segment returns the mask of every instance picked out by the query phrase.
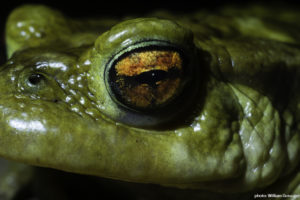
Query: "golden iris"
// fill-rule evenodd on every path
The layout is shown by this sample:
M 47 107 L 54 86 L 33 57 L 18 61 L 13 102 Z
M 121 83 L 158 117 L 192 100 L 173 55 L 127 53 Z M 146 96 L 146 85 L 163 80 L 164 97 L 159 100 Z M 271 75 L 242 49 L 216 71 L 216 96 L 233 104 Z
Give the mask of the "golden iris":
M 109 74 L 110 78 L 110 85 L 117 99 L 126 105 L 132 108 L 144 110 L 159 108 L 167 104 L 177 97 L 182 88 L 183 84 L 184 69 L 183 66 L 183 60 L 179 52 L 175 50 L 157 49 L 142 49 L 144 50 L 133 51 L 117 60 Z

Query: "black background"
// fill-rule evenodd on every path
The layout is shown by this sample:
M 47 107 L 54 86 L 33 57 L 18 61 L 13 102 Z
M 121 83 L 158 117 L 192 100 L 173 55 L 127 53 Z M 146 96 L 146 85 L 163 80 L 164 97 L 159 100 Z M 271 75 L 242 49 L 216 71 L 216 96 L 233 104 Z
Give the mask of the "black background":
M 15 8 L 24 4 L 42 4 L 47 5 L 60 10 L 68 16 L 75 17 L 89 17 L 96 16 L 100 17 L 103 16 L 122 17 L 131 14 L 139 16 L 143 15 L 143 13 L 151 12 L 153 10 L 164 9 L 181 12 L 188 12 L 199 9 L 199 8 L 212 9 L 228 3 L 237 3 L 240 1 L 235 1 L 197 0 L 190 1 L 184 0 L 165 1 L 163 0 L 158 1 L 156 0 L 137 0 L 131 1 L 125 0 L 121 1 L 111 0 L 73 0 L 73 1 L 55 0 L 6 0 L 4 4 L 4 0 L 0 6 L 0 51 L 0 65 L 5 62 L 6 58 L 5 51 L 5 42 L 4 37 L 5 23 L 10 12 Z
M 24 4 L 44 4 L 60 10 L 68 16 L 75 17 L 87 17 L 96 16 L 100 17 L 102 16 L 123 17 L 130 14 L 138 17 L 157 9 L 163 9 L 178 12 L 190 12 L 201 9 L 206 9 L 213 11 L 225 5 L 231 4 L 241 6 L 246 6 L 251 3 L 255 2 L 262 3 L 266 6 L 272 6 L 272 4 L 282 5 L 290 7 L 293 7 L 297 1 L 287 0 L 260 1 L 226 0 L 175 0 L 171 1 L 157 0 L 135 0 L 131 1 L 125 0 L 121 1 L 117 0 L 75 0 L 71 1 L 57 0 L 8 0 L 1 2 L 0 11 L 0 61 L 0 66 L 6 59 L 5 51 L 4 32 L 6 19 L 11 11 L 15 8 Z
M 125 16 L 129 14 L 141 15 L 144 13 L 150 12 L 151 10 L 164 9 L 175 11 L 184 12 L 188 12 L 197 10 L 202 9 L 208 9 L 213 10 L 218 8 L 224 5 L 231 4 L 243 6 L 254 2 L 263 3 L 267 6 L 271 6 L 271 4 L 279 4 L 294 5 L 298 1 L 286 0 L 261 1 L 233 0 L 175 0 L 171 1 L 155 0 L 137 0 L 131 1 L 125 0 L 121 1 L 117 0 L 75 0 L 71 1 L 57 0 L 7 0 L 1 3 L 0 10 L 1 17 L 0 19 L 1 27 L 2 31 L 6 20 L 8 15 L 14 8 L 24 4 L 42 4 L 50 6 L 58 9 L 62 11 L 66 14 L 70 16 L 78 17 L 85 16 L 121 16 L 119 17 Z
M 197 10 L 203 8 L 207 8 L 212 9 L 229 3 L 234 4 L 238 4 L 242 5 L 253 1 L 229 0 L 218 1 L 216 0 L 175 0 L 171 1 L 155 0 L 137 0 L 131 1 L 125 0 L 121 1 L 115 0 L 75 0 L 71 1 L 57 0 L 24 0 L 26 1 L 18 0 L 6 0 L 6 4 L 0 6 L 1 12 L 1 24 L 3 24 L 7 16 L 12 9 L 20 5 L 25 4 L 31 3 L 38 4 L 43 4 L 60 9 L 61 10 L 68 15 L 75 16 L 106 15 L 119 16 L 123 16 L 129 13 L 140 14 L 159 8 L 177 11 L 183 11 L 187 12 L 193 10 Z
M 1 16 L 0 19 L 1 43 L 0 58 L 3 63 L 3 54 L 5 45 L 4 44 L 4 38 L 3 31 L 4 33 L 5 22 L 10 12 L 15 8 L 21 5 L 26 4 L 44 4 L 56 8 L 60 10 L 67 15 L 73 17 L 105 16 L 111 16 L 120 17 L 125 16 L 129 14 L 140 16 L 153 10 L 161 9 L 165 9 L 177 12 L 189 12 L 201 9 L 206 9 L 213 10 L 218 8 L 224 5 L 231 4 L 243 6 L 247 6 L 247 4 L 252 3 L 253 1 L 233 0 L 225 0 L 221 1 L 215 0 L 175 0 L 171 1 L 157 0 L 137 0 L 131 1 L 125 0 L 121 1 L 117 0 L 75 0 L 71 1 L 57 0 L 8 0 L 1 2 L 0 11 Z M 267 7 L 271 4 L 284 4 L 293 5 L 296 1 L 279 0 L 273 1 L 255 1 L 253 2 L 264 2 Z
M 227 4 L 231 4 L 245 6 L 250 3 L 257 2 L 263 2 L 267 7 L 271 4 L 294 4 L 298 1 L 286 0 L 261 1 L 233 0 L 175 0 L 171 1 L 155 0 L 136 0 L 132 1 L 125 0 L 121 1 L 117 0 L 75 0 L 71 1 L 57 0 L 7 0 L 0 5 L 1 23 L 1 29 L 8 15 L 12 9 L 18 6 L 25 4 L 44 4 L 58 9 L 70 16 L 74 16 L 78 17 L 83 16 L 108 15 L 113 16 L 125 16 L 129 14 L 133 14 L 142 15 L 143 13 L 158 9 L 166 9 L 174 11 L 190 12 L 190 11 L 202 9 L 209 9 L 213 10 L 217 8 Z

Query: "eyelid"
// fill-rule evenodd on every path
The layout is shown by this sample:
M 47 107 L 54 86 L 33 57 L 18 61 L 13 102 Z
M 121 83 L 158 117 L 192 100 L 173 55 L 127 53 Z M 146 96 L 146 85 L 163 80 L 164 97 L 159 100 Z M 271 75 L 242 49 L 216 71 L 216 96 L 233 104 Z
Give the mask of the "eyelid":
M 153 18 L 137 18 L 135 19 L 128 20 L 118 24 L 113 27 L 107 32 L 98 37 L 95 43 L 95 49 L 96 53 L 104 56 L 110 56 L 123 49 L 128 47 L 133 46 L 138 42 L 145 42 L 148 40 L 157 40 L 169 42 L 171 44 L 175 44 L 178 46 L 186 46 L 193 45 L 193 35 L 192 31 L 170 20 L 161 19 Z
M 166 107 L 161 107 L 166 112 L 161 112 L 160 108 L 151 110 L 140 109 L 136 109 L 130 106 L 124 104 L 120 104 L 113 94 L 109 85 L 110 80 L 109 75 L 109 71 L 116 62 L 127 56 L 134 51 L 147 50 L 158 47 L 162 50 L 174 50 L 180 52 L 184 65 L 187 65 L 187 73 L 189 74 L 193 71 L 190 67 L 194 65 L 195 56 L 196 52 L 192 32 L 175 22 L 168 20 L 164 20 L 152 18 L 142 18 L 125 21 L 116 25 L 109 30 L 98 37 L 90 54 L 92 60 L 88 78 L 88 84 L 89 90 L 93 93 L 100 112 L 117 122 L 137 127 L 153 127 L 168 122 L 180 113 L 184 112 L 186 106 L 190 104 L 190 100 L 185 101 L 179 100 L 184 98 L 178 98 L 178 103 L 182 105 L 177 109 L 172 108 L 172 103 L 165 103 Z M 188 95 L 190 88 L 183 92 Z M 157 72 L 157 76 L 162 75 Z M 197 89 L 193 86 L 192 90 Z M 148 76 L 149 74 L 142 75 Z M 190 79 L 193 79 L 191 75 Z

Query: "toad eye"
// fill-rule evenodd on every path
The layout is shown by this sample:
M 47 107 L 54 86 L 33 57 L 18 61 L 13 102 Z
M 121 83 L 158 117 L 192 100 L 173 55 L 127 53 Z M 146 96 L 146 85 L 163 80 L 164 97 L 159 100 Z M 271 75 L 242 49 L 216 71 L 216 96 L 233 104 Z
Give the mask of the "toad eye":
M 112 98 L 127 107 L 137 110 L 156 110 L 170 104 L 181 92 L 185 82 L 184 58 L 178 50 L 170 48 L 164 48 L 152 46 L 152 47 L 137 49 L 126 53 L 115 60 L 108 71 L 108 81 L 111 93 L 116 98 Z
M 138 19 L 128 20 L 116 25 L 110 30 L 98 37 L 91 53 L 91 65 L 88 78 L 88 85 L 89 89 L 93 95 L 98 109 L 107 117 L 117 122 L 136 127 L 145 128 L 162 127 L 179 119 L 192 109 L 199 95 L 198 91 L 200 91 L 198 82 L 202 81 L 202 68 L 198 64 L 198 51 L 194 44 L 194 39 L 191 31 L 170 20 L 151 18 L 136 18 Z

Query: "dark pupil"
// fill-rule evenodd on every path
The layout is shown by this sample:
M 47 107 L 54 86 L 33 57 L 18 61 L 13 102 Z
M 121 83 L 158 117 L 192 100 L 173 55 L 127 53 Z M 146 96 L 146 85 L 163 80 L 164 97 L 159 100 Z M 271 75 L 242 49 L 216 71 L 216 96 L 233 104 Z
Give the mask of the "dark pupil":
M 144 83 L 145 83 L 153 87 L 155 87 L 157 82 L 163 80 L 167 78 L 168 74 L 167 74 L 168 72 L 161 70 L 150 70 L 152 71 L 144 72 L 134 77 L 135 81 L 141 84 Z
M 39 84 L 44 77 L 43 75 L 39 74 L 31 74 L 28 79 L 28 80 L 30 84 L 35 85 Z

